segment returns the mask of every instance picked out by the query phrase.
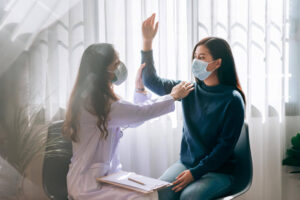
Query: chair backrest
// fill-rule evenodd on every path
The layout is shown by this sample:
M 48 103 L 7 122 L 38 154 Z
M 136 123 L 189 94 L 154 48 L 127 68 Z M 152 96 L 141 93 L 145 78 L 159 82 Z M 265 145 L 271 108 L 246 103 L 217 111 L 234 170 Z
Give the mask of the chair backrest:
M 72 142 L 63 138 L 62 135 L 62 131 L 63 121 L 59 121 L 52 123 L 48 129 L 48 133 L 47 142 L 49 144 L 46 148 L 43 167 L 43 187 L 45 192 L 50 199 L 61 200 L 66 200 L 68 195 L 67 190 L 66 178 L 68 171 L 70 160 L 72 156 Z
M 252 163 L 252 158 L 251 154 L 249 138 L 248 125 L 245 123 L 243 126 L 239 139 L 235 147 L 234 152 L 236 160 L 236 167 L 234 172 L 235 182 L 231 194 L 236 197 L 244 193 L 250 188 L 252 181 L 253 172 Z

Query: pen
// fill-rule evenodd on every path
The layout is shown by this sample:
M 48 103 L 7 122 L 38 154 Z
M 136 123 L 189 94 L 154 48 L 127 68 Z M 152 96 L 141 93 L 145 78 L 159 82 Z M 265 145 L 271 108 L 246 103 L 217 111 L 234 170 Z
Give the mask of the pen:
M 142 185 L 146 185 L 145 184 L 141 182 L 136 180 L 129 177 L 128 176 L 128 180 L 129 180 Z

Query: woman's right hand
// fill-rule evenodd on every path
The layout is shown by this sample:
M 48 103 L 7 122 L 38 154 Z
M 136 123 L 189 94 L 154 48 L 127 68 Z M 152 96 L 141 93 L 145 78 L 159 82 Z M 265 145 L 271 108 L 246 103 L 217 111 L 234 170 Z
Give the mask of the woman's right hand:
M 183 81 L 177 85 L 174 87 L 173 87 L 170 95 L 175 99 L 173 100 L 179 100 L 185 97 L 193 90 L 194 90 L 193 84 L 192 83 L 188 83 Z

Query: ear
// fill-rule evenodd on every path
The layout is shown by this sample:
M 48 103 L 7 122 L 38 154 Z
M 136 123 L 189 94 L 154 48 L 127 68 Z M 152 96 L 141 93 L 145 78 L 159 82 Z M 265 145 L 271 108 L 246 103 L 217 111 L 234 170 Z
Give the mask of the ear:
M 217 69 L 221 66 L 222 62 L 222 59 L 220 58 L 216 60 L 216 69 Z

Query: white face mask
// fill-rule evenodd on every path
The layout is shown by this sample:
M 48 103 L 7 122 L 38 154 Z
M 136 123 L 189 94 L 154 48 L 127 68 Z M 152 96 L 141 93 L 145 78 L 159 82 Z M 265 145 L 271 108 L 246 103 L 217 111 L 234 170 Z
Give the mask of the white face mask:
M 112 83 L 116 84 L 114 85 L 119 85 L 125 81 L 127 79 L 128 73 L 127 69 L 124 63 L 121 62 L 117 68 L 112 72 L 110 73 L 114 73 L 115 77 L 112 81 Z
M 204 61 L 202 61 L 198 59 L 194 59 L 192 65 L 192 71 L 195 77 L 202 81 L 209 77 L 214 70 L 212 71 L 207 71 L 207 68 L 208 64 L 209 64 L 215 61 L 213 61 L 209 63 Z

